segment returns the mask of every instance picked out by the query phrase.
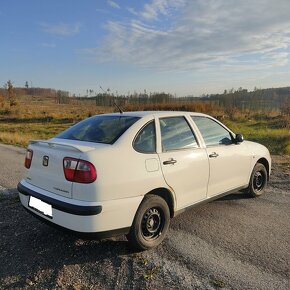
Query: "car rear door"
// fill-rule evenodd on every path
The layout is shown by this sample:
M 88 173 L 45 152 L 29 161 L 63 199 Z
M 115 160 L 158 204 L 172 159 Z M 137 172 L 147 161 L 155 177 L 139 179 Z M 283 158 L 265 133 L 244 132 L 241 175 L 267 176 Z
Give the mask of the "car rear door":
M 163 175 L 168 186 L 174 190 L 176 197 L 177 205 L 177 209 L 183 208 L 206 198 L 207 187 L 209 176 L 209 167 L 207 154 L 205 149 L 200 147 L 189 123 L 185 116 L 181 115 L 182 116 L 167 117 L 159 119 L 162 152 L 159 153 L 159 157 L 162 169 Z

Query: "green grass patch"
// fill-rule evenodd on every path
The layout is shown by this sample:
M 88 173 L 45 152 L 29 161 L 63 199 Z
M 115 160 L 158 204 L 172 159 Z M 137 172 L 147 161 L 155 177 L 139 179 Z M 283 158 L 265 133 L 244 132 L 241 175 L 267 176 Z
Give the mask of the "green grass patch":
M 271 154 L 280 155 L 286 154 L 290 154 L 290 134 L 288 126 L 284 119 L 271 118 L 265 117 L 265 119 L 256 120 L 236 121 L 224 121 L 225 124 L 236 133 L 241 133 L 246 140 L 254 141 L 262 144 L 268 148 Z

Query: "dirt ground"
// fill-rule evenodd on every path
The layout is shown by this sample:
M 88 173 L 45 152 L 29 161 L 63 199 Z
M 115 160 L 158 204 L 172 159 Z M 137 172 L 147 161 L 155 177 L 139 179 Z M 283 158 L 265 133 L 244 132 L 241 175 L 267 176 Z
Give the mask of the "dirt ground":
M 201 289 L 290 289 L 290 158 L 275 156 L 270 183 L 266 194 L 259 198 L 248 198 L 239 192 L 187 211 L 172 220 L 167 238 L 158 248 L 143 252 L 133 252 L 124 236 L 101 241 L 84 240 L 45 225 L 30 215 L 23 209 L 14 188 L 0 187 L 0 289 Z

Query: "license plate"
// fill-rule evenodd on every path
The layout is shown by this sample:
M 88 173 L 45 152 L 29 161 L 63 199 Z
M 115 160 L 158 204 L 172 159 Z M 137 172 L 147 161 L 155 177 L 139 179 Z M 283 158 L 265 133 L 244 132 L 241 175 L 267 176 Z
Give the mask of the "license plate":
M 29 202 L 28 206 L 32 208 L 43 214 L 48 217 L 52 218 L 52 207 L 51 205 L 44 202 L 39 199 L 36 198 L 32 196 L 30 196 Z

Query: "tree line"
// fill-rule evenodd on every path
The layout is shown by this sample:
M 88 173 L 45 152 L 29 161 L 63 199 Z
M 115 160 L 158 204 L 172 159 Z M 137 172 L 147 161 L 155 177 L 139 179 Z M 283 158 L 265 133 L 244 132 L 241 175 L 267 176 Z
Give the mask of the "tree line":
M 230 116 L 235 110 L 242 111 L 251 110 L 267 112 L 276 109 L 280 110 L 283 114 L 289 115 L 290 109 L 290 87 L 262 89 L 255 88 L 252 92 L 242 88 L 226 90 L 221 94 L 209 94 L 198 97 L 191 96 L 181 97 L 177 97 L 173 94 L 162 92 L 148 92 L 145 90 L 140 93 L 136 93 L 118 94 L 118 92 L 113 92 L 109 89 L 105 90 L 101 87 L 102 92 L 96 92 L 91 89 L 87 89 L 87 95 L 82 97 L 70 96 L 68 91 L 58 90 L 47 88 L 30 87 L 27 81 L 24 87 L 14 87 L 12 81 L 8 80 L 0 91 L 0 99 L 6 98 L 11 106 L 17 105 L 17 96 L 26 95 L 42 97 L 51 97 L 55 98 L 56 103 L 63 104 L 69 103 L 70 99 L 87 100 L 94 100 L 97 106 L 114 106 L 115 103 L 123 107 L 127 107 L 151 109 L 170 109 L 174 105 L 178 109 L 187 109 L 189 104 L 193 104 L 202 111 L 209 109 L 221 108 Z
M 3 103 L 6 98 L 8 102 L 10 107 L 17 105 L 17 97 L 20 96 L 26 95 L 31 96 L 44 97 L 55 98 L 56 103 L 69 103 L 69 92 L 67 91 L 48 88 L 33 87 L 29 87 L 28 82 L 26 82 L 24 87 L 14 87 L 13 83 L 10 79 L 3 85 L 2 89 L 0 86 L 0 102 L 2 102 Z
M 249 110 L 262 111 L 266 112 L 275 109 L 281 110 L 289 115 L 290 107 L 290 87 L 283 87 L 285 88 L 254 89 L 253 91 L 249 91 L 246 89 L 240 88 L 236 90 L 232 89 L 228 91 L 226 89 L 223 94 L 217 94 L 203 95 L 199 97 L 190 96 L 184 97 L 177 97 L 171 94 L 162 92 L 149 93 L 137 93 L 125 95 L 119 95 L 108 92 L 104 92 L 96 94 L 97 95 L 89 99 L 95 99 L 97 106 L 113 106 L 114 102 L 118 102 L 119 105 L 125 106 L 130 104 L 147 106 L 150 105 L 154 107 L 158 104 L 163 104 L 163 107 L 167 107 L 166 104 L 172 103 L 179 104 L 182 108 L 182 104 L 195 103 L 195 104 L 199 103 L 204 104 L 204 108 L 209 106 L 205 105 L 210 103 L 211 107 L 222 108 L 230 113 L 235 110 L 244 111 Z

